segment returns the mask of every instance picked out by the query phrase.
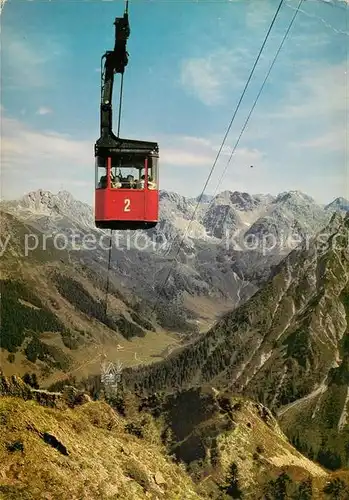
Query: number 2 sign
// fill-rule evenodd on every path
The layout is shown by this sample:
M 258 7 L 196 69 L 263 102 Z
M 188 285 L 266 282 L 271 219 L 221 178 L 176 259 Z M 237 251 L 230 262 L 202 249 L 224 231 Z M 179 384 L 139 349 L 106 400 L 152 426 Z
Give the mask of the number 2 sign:
M 130 212 L 130 199 L 125 199 L 124 202 L 124 212 Z

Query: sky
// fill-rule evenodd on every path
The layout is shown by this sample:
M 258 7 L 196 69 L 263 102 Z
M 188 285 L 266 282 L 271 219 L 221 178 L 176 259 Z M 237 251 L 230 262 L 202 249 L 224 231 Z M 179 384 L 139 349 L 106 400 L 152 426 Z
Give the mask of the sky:
M 160 150 L 160 188 L 177 192 L 185 196 L 198 196 L 202 191 L 238 102 L 280 0 L 177 0 L 131 0 L 129 7 L 131 33 L 128 43 L 129 60 L 124 79 L 124 93 L 120 136 L 158 142 Z M 53 191 L 68 190 L 77 198 L 92 205 L 94 196 L 94 144 L 99 135 L 100 57 L 114 46 L 114 17 L 123 15 L 124 3 L 118 0 L 6 0 L 1 11 L 1 161 L 1 199 L 13 199 L 38 188 Z M 320 203 L 328 203 L 338 196 L 349 197 L 348 134 L 348 94 L 349 0 L 305 0 L 274 66 L 238 146 L 230 161 L 231 152 L 298 4 L 298 0 L 286 0 L 275 23 L 205 192 L 210 195 L 225 190 L 277 194 L 284 191 L 299 190 L 311 195 Z M 117 124 L 119 79 L 117 75 L 114 93 L 114 123 Z

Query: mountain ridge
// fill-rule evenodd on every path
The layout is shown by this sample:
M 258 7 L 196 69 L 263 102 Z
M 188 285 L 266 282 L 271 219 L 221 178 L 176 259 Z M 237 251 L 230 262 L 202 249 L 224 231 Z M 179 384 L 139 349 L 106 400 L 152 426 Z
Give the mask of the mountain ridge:
M 123 251 L 133 252 L 132 256 L 149 254 L 157 268 L 164 266 L 169 269 L 172 265 L 167 259 L 175 258 L 179 261 L 175 265 L 190 294 L 196 287 L 195 283 L 190 284 L 186 275 L 186 264 L 195 269 L 204 290 L 209 286 L 212 293 L 222 294 L 212 286 L 212 282 L 216 281 L 214 269 L 209 271 L 211 275 L 208 280 L 200 277 L 200 272 L 207 273 L 209 268 L 205 263 L 215 261 L 226 251 L 236 252 L 236 261 L 239 267 L 247 269 L 252 267 L 257 277 L 268 275 L 269 266 L 266 261 L 270 260 L 273 264 L 294 248 L 302 238 L 313 234 L 329 221 L 332 214 L 318 205 L 307 195 L 296 192 L 282 193 L 276 197 L 269 195 L 251 195 L 244 193 L 225 191 L 205 200 L 200 204 L 193 220 L 193 214 L 197 204 L 196 200 L 186 198 L 176 193 L 160 191 L 160 220 L 156 228 L 147 231 L 129 232 L 115 231 L 113 238 L 115 258 L 119 260 L 122 268 L 127 264 L 123 262 Z M 24 222 L 28 222 L 45 234 L 50 234 L 58 238 L 68 247 L 85 245 L 85 249 L 95 253 L 94 259 L 105 260 L 105 252 L 101 252 L 102 243 L 108 245 L 106 233 L 95 228 L 92 208 L 85 204 L 76 200 L 67 192 L 60 192 L 56 195 L 41 190 L 28 194 L 20 200 L 0 203 L 0 209 L 11 213 Z M 146 280 L 147 284 L 142 294 L 152 294 L 152 288 L 157 290 L 156 275 L 152 270 Z M 223 296 L 238 303 L 236 293 L 224 289 Z M 88 230 L 90 238 L 98 242 L 93 245 L 86 245 Z M 231 273 L 232 269 L 227 263 L 224 268 L 225 273 Z M 255 277 L 249 273 L 247 281 L 254 283 Z M 126 284 L 130 289 L 137 280 L 130 281 Z M 140 267 L 141 262 L 135 262 L 136 267 Z M 205 249 L 199 256 L 200 249 Z M 251 267 L 251 258 L 254 263 Z

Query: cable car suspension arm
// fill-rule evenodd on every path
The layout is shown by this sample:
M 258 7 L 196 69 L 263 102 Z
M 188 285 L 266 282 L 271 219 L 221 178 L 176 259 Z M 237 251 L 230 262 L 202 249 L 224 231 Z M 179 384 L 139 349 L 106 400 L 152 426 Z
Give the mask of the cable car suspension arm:
M 123 17 L 115 18 L 114 24 L 115 26 L 115 39 L 114 50 L 106 52 L 102 57 L 101 64 L 104 62 L 104 69 L 101 76 L 101 88 L 100 127 L 101 137 L 110 135 L 112 132 L 112 103 L 114 79 L 114 74 L 117 73 L 121 74 L 121 82 L 118 127 L 118 137 L 120 131 L 121 109 L 122 101 L 123 79 L 125 68 L 128 63 L 128 54 L 126 48 L 126 44 L 130 33 L 130 29 L 128 17 L 128 0 L 127 0 Z

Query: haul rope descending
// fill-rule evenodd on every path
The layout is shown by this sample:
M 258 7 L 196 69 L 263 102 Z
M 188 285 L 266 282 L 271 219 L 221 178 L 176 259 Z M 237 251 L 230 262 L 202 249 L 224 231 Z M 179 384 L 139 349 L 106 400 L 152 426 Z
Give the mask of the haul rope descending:
M 124 14 L 122 18 L 116 18 L 114 22 L 115 28 L 115 43 L 113 51 L 108 51 L 102 56 L 101 63 L 105 58 L 104 70 L 102 73 L 101 98 L 101 130 L 103 125 L 107 125 L 111 130 L 112 116 L 112 101 L 113 83 L 114 73 L 121 73 L 118 118 L 117 136 L 119 139 L 122 113 L 123 89 L 124 71 L 128 63 L 127 40 L 130 34 L 130 27 L 128 17 L 128 6 L 129 0 L 126 0 Z M 110 229 L 108 258 L 107 279 L 104 312 L 105 318 L 107 317 L 110 276 L 112 249 L 112 243 L 113 229 Z

